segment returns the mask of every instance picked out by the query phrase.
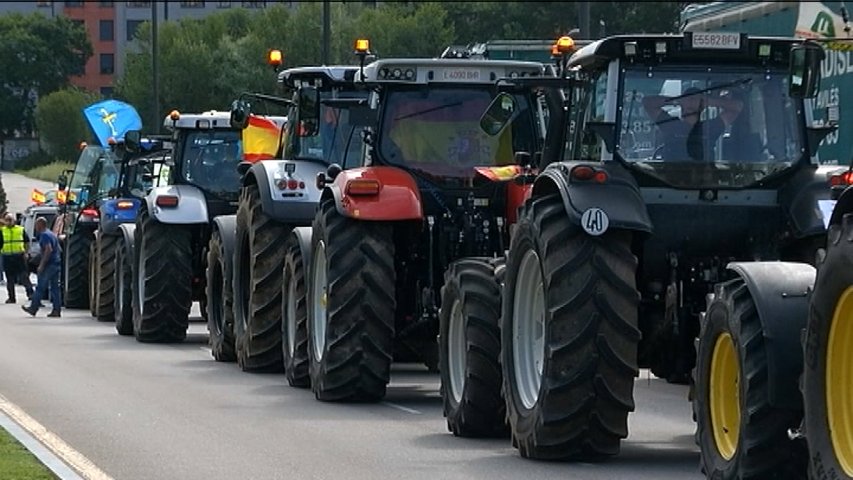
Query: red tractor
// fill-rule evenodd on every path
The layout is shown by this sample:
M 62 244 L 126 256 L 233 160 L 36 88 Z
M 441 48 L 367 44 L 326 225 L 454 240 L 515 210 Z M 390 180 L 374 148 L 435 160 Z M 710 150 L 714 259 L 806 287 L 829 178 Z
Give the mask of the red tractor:
M 508 246 L 510 226 L 526 189 L 523 172 L 531 171 L 543 152 L 548 103 L 560 102 L 538 94 L 530 87 L 514 87 L 494 101 L 499 78 L 536 79 L 550 74 L 542 63 L 461 58 L 456 59 L 380 59 L 361 69 L 355 81 L 371 89 L 369 101 L 356 116 L 365 119 L 364 146 L 362 158 L 351 158 L 343 165 L 333 165 L 317 180 L 324 188 L 312 233 L 312 253 L 307 284 L 308 316 L 305 326 L 312 389 L 318 399 L 329 401 L 375 401 L 385 396 L 392 361 L 420 362 L 437 369 L 440 295 L 446 269 L 457 259 L 469 257 L 501 257 Z M 493 278 L 496 262 L 486 263 L 484 275 Z M 356 42 L 357 51 L 366 54 L 367 42 Z

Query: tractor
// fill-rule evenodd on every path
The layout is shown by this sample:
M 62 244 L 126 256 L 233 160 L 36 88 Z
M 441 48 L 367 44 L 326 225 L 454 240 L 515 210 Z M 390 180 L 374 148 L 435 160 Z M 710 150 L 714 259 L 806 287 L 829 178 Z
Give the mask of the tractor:
M 355 81 L 370 90 L 369 107 L 354 107 L 350 114 L 365 119 L 364 150 L 341 165 L 334 164 L 316 180 L 323 191 L 311 231 L 311 256 L 307 286 L 307 321 L 284 323 L 295 339 L 306 339 L 310 384 L 317 399 L 324 401 L 376 401 L 385 396 L 392 361 L 422 363 L 437 370 L 440 296 L 445 270 L 454 260 L 465 257 L 493 257 L 502 255 L 509 242 L 509 228 L 521 186 L 513 181 L 541 150 L 546 127 L 542 107 L 544 101 L 529 88 L 513 90 L 509 102 L 499 104 L 496 118 L 480 118 L 496 91 L 495 81 L 504 78 L 539 78 L 549 72 L 542 63 L 472 59 L 380 59 L 360 68 Z M 499 117 L 511 124 L 490 136 L 481 131 L 481 120 L 491 128 Z M 363 60 L 369 53 L 369 41 L 358 40 L 355 49 Z
M 346 66 L 322 66 L 285 69 L 278 74 L 278 82 L 290 99 L 253 94 L 246 95 L 235 103 L 232 116 L 246 136 L 256 120 L 248 117 L 254 103 L 261 101 L 287 107 L 289 121 L 279 138 L 275 156 L 242 165 L 242 182 L 236 215 L 216 217 L 209 247 L 208 280 L 209 297 L 221 300 L 207 305 L 211 347 L 214 358 L 221 361 L 236 360 L 243 371 L 286 371 L 289 382 L 296 386 L 305 386 L 307 381 L 306 358 L 294 354 L 296 348 L 285 339 L 282 323 L 286 309 L 283 303 L 285 257 L 292 251 L 301 263 L 290 266 L 303 278 L 301 260 L 310 248 L 310 232 L 294 231 L 294 227 L 310 227 L 321 193 L 315 182 L 318 173 L 325 172 L 330 164 L 343 164 L 348 155 L 353 159 L 361 148 L 361 134 L 351 122 L 348 110 L 340 107 L 366 102 L 366 92 L 355 90 L 353 80 L 357 68 Z M 304 298 L 300 298 L 296 307 L 304 311 Z
M 170 146 L 161 139 L 140 139 L 138 130 L 127 134 L 130 139 L 117 145 L 116 152 L 122 159 L 119 165 L 118 179 L 114 188 L 107 192 L 99 207 L 99 224 L 94 232 L 89 255 L 89 276 L 90 312 L 100 321 L 115 322 L 118 333 L 124 335 L 133 334 L 130 312 L 130 287 L 129 276 L 117 274 L 117 260 L 119 265 L 131 261 L 124 249 L 127 242 L 133 243 L 128 237 L 123 243 L 121 225 L 135 223 L 142 200 L 153 185 L 153 173 L 158 172 L 169 159 Z M 126 275 L 130 275 L 130 267 L 123 270 Z
M 144 198 L 134 225 L 121 224 L 125 252 L 132 252 L 132 320 L 134 336 L 139 342 L 181 342 L 186 336 L 192 301 L 200 301 L 202 313 L 206 313 L 205 280 L 206 255 L 214 217 L 231 214 L 236 211 L 240 182 L 237 167 L 242 158 L 240 132 L 230 126 L 230 113 L 213 111 L 196 114 L 183 114 L 173 110 L 164 120 L 164 126 L 171 131 L 173 147 L 168 164 L 168 184 L 152 188 Z M 270 117 L 280 125 L 284 123 L 284 118 Z
M 850 167 L 839 167 L 830 177 L 831 199 L 820 200 L 813 207 L 823 212 L 827 226 L 826 245 L 816 255 L 816 265 L 800 262 L 734 262 L 727 265 L 733 277 L 716 285 L 708 300 L 697 342 L 697 363 L 694 373 L 695 392 L 692 399 L 702 470 L 710 478 L 782 478 L 853 479 L 853 357 L 853 215 L 853 189 L 848 188 L 853 178 Z M 825 51 L 818 42 L 808 41 L 792 48 L 790 97 L 810 99 L 816 98 Z M 828 48 L 844 47 L 847 42 L 838 42 Z
M 69 308 L 89 308 L 90 301 L 89 257 L 94 234 L 99 224 L 99 206 L 108 192 L 114 188 L 118 177 L 118 158 L 112 146 L 107 148 L 83 143 L 82 148 L 69 182 L 64 172 L 58 180 L 58 198 L 60 205 L 60 212 L 52 228 L 60 240 L 63 256 L 63 267 L 60 282 L 62 286 L 64 307 Z
M 565 129 L 566 148 L 560 160 L 548 164 L 537 176 L 519 214 L 507 255 L 500 311 L 501 393 L 514 445 L 525 458 L 586 460 L 617 454 L 628 432 L 627 417 L 634 408 L 633 385 L 641 367 L 672 382 L 685 383 L 697 360 L 694 345 L 709 292 L 733 275 L 725 266 L 735 260 L 787 260 L 811 262 L 825 241 L 826 226 L 818 202 L 829 199 L 831 166 L 820 166 L 815 155 L 819 142 L 832 128 L 809 125 L 811 105 L 788 90 L 804 80 L 790 71 L 790 59 L 798 40 L 715 33 L 615 36 L 592 42 L 571 55 L 566 64 L 580 82 Z M 470 351 L 483 349 L 480 339 L 472 336 L 456 341 Z M 478 320 L 470 310 L 466 322 Z

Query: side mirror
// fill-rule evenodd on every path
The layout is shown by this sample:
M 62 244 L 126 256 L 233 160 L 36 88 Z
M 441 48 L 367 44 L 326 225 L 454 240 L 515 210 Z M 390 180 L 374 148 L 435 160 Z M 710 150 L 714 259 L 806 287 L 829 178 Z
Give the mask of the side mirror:
M 136 153 L 140 150 L 141 136 L 141 130 L 132 130 L 125 133 L 124 142 L 125 150 L 130 153 Z
M 507 126 L 514 117 L 518 106 L 516 100 L 512 95 L 502 92 L 497 95 L 483 114 L 480 120 L 480 127 L 488 136 L 496 136 Z
M 63 173 L 58 176 L 57 181 L 57 189 L 61 191 L 66 189 L 67 188 L 68 180 L 65 174 Z
M 298 119 L 297 132 L 299 137 L 308 137 L 317 135 L 320 116 L 320 112 L 319 91 L 314 87 L 309 87 L 305 86 L 300 88 L 298 92 L 298 99 L 297 103 L 298 109 Z
M 251 105 L 247 102 L 243 100 L 235 100 L 231 105 L 229 122 L 232 129 L 243 130 L 248 126 L 249 118 L 251 111 Z
M 793 98 L 801 98 L 806 99 L 815 97 L 820 84 L 820 66 L 822 61 L 825 57 L 825 53 L 822 46 L 813 42 L 806 42 L 802 44 L 793 46 L 790 52 L 789 77 L 789 96 Z

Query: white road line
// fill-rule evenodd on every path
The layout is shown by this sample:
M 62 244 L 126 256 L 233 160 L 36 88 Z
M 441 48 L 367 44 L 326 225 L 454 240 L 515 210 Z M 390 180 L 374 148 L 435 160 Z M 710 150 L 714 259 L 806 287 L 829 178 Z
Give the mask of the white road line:
M 53 453 L 79 473 L 85 480 L 114 480 L 101 470 L 92 462 L 65 442 L 59 437 L 47 429 L 16 405 L 0 395 L 0 411 L 13 420 L 23 429 L 38 440 Z
M 420 411 L 407 407 L 390 402 L 386 401 L 383 401 L 382 404 L 395 409 L 408 413 L 418 415 L 423 414 Z

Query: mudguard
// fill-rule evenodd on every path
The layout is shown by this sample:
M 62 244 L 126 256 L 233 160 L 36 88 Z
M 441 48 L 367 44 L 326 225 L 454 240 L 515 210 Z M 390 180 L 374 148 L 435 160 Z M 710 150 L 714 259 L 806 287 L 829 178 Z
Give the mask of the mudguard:
M 853 212 L 853 187 L 848 187 L 840 195 L 833 209 L 829 224 L 830 225 L 840 224 L 843 219 L 843 216 L 847 213 Z
M 132 259 L 134 245 L 134 241 L 135 223 L 127 223 L 118 225 L 118 230 L 122 239 L 124 243 L 128 248 L 128 252 Z
M 327 185 L 322 197 L 333 195 L 338 212 L 344 216 L 361 220 L 382 221 L 421 220 L 423 216 L 420 191 L 413 177 L 403 170 L 398 168 L 385 166 L 375 166 L 350 169 L 340 172 L 331 185 Z M 370 195 L 347 195 L 347 185 L 354 180 L 374 180 L 379 182 L 380 186 L 378 194 Z
M 224 253 L 221 260 L 224 262 L 223 275 L 229 279 L 233 271 L 234 254 L 236 242 L 236 215 L 224 215 L 213 218 L 213 229 L 220 232 L 221 243 Z
M 194 186 L 188 185 L 168 185 L 153 188 L 145 198 L 147 210 L 158 222 L 166 224 L 200 224 L 209 222 L 206 199 L 201 190 Z M 178 196 L 178 206 L 164 208 L 156 205 L 159 196 Z
M 317 173 L 326 172 L 327 166 L 319 162 L 286 160 L 265 160 L 253 164 L 243 178 L 243 185 L 258 184 L 263 212 L 280 222 L 310 225 L 314 217 L 322 192 L 316 185 Z M 288 180 L 298 181 L 298 189 L 290 189 L 287 184 Z M 285 188 L 278 188 L 282 181 Z
M 820 202 L 826 202 L 831 201 L 831 192 L 828 179 L 831 172 L 838 171 L 841 167 L 837 166 L 822 166 L 815 169 L 805 169 L 798 173 L 780 190 L 779 197 L 780 202 L 786 205 L 791 221 L 795 238 L 803 238 L 818 235 L 824 235 L 826 231 L 825 220 L 820 208 Z
M 111 234 L 118 233 L 118 225 L 125 223 L 132 223 L 136 220 L 141 204 L 141 200 L 136 198 L 115 198 L 105 200 L 100 206 L 100 230 L 105 234 Z
M 601 209 L 606 216 L 605 229 L 616 228 L 651 233 L 653 226 L 640 191 L 632 175 L 616 162 L 603 163 L 571 161 L 550 164 L 540 175 L 534 184 L 532 197 L 556 193 L 561 195 L 566 212 L 573 223 L 580 225 L 585 211 L 592 209 Z M 570 178 L 570 172 L 577 166 L 588 166 L 607 173 L 607 179 L 601 183 L 594 180 L 575 180 Z
M 783 262 L 733 262 L 727 266 L 739 275 L 745 282 L 757 309 L 765 341 L 768 364 L 768 391 L 770 404 L 776 408 L 802 409 L 802 397 L 799 390 L 799 379 L 803 366 L 803 356 L 800 334 L 807 324 L 810 292 L 814 286 L 816 271 L 814 267 L 805 263 Z
M 291 234 L 295 237 L 298 243 L 303 264 L 306 274 L 306 285 L 311 285 L 311 281 L 309 277 L 311 269 L 311 263 L 313 258 L 312 253 L 312 227 L 297 227 L 292 230 Z

